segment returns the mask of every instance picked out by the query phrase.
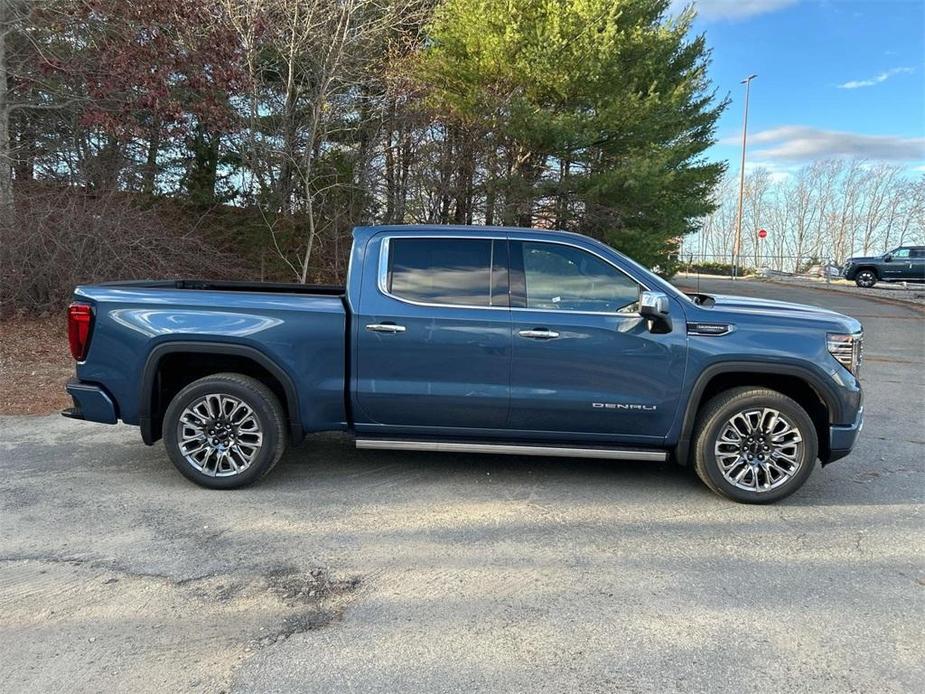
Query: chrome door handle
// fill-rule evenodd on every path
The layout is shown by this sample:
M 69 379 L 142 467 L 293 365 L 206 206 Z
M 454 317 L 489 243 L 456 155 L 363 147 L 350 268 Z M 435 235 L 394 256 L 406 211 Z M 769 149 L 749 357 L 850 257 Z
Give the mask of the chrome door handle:
M 560 333 L 546 329 L 533 329 L 531 330 L 522 330 L 518 332 L 519 335 L 527 338 L 544 340 L 558 338 Z
M 393 324 L 394 323 L 384 323 L 380 324 L 369 324 L 365 326 L 368 331 L 382 333 L 402 333 L 406 330 L 405 326 Z

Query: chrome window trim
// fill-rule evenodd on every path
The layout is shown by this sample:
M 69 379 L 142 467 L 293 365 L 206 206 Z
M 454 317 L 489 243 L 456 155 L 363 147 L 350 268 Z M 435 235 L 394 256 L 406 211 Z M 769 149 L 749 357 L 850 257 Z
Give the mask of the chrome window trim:
M 511 238 L 507 236 L 447 235 L 437 235 L 423 232 L 418 234 L 392 234 L 383 237 L 380 242 L 377 283 L 378 290 L 385 296 L 406 304 L 425 307 L 473 309 L 550 313 L 560 315 L 593 315 L 623 318 L 641 317 L 640 312 L 612 312 L 578 311 L 500 306 L 486 306 L 421 302 L 397 296 L 388 290 L 389 243 L 392 238 L 455 239 L 525 242 L 562 245 L 591 254 L 624 275 L 639 286 L 641 291 L 652 291 L 649 287 L 599 253 L 576 244 L 556 239 L 544 240 Z M 492 247 L 492 263 L 495 249 Z M 490 265 L 489 273 L 493 268 Z M 508 261 L 510 265 L 510 255 Z
M 389 243 L 392 238 L 445 239 L 483 240 L 494 241 L 498 240 L 507 241 L 506 237 L 492 237 L 457 235 L 448 236 L 421 233 L 423 234 L 406 234 L 386 236 L 381 240 L 378 269 L 377 286 L 382 294 L 397 301 L 411 305 L 426 307 L 471 309 L 488 310 L 510 310 L 508 306 L 476 305 L 422 302 L 401 297 L 392 293 L 388 289 L 388 277 Z M 491 250 L 493 262 L 493 244 Z M 490 265 L 489 270 L 490 277 L 492 269 Z M 491 293 L 488 298 L 491 302 Z

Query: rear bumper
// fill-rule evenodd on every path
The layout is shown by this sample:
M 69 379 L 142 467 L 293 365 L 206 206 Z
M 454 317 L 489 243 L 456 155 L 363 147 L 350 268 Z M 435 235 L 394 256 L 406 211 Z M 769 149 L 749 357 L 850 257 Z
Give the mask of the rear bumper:
M 69 418 L 111 424 L 116 424 L 118 419 L 115 402 L 102 386 L 82 382 L 75 378 L 69 381 L 66 388 L 74 403 L 73 407 L 62 411 L 62 415 Z
M 846 426 L 830 426 L 830 451 L 828 459 L 823 463 L 826 464 L 843 458 L 851 452 L 863 427 L 863 407 L 859 407 L 857 417 L 854 423 Z

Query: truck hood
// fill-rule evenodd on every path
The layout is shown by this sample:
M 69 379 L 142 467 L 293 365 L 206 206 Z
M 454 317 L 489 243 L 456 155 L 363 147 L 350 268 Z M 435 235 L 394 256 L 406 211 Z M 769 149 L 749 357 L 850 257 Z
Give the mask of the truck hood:
M 846 264 L 853 264 L 870 263 L 879 262 L 883 260 L 883 256 L 855 256 L 847 259 Z
M 713 309 L 729 313 L 743 313 L 753 314 L 758 313 L 775 314 L 804 319 L 810 322 L 814 322 L 827 329 L 837 329 L 849 332 L 859 332 L 862 328 L 861 323 L 853 318 L 837 312 L 815 306 L 741 296 L 725 295 L 711 295 L 715 302 Z

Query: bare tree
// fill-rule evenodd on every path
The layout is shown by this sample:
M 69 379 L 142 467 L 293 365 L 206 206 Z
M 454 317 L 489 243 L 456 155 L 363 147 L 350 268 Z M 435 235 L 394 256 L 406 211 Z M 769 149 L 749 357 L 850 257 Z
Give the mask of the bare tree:
M 760 228 L 765 225 L 767 198 L 770 191 L 771 181 L 770 172 L 764 168 L 758 168 L 747 176 L 745 188 L 745 212 L 746 228 L 743 234 L 743 255 L 747 255 L 746 249 L 751 248 L 754 264 L 758 268 L 760 260 L 759 256 L 762 242 L 756 237 Z
M 900 166 L 887 163 L 856 160 L 833 159 L 811 162 L 794 173 L 774 178 L 759 168 L 747 177 L 745 205 L 748 233 L 743 235 L 743 253 L 748 254 L 749 243 L 755 243 L 754 230 L 763 226 L 768 228 L 766 264 L 778 270 L 797 271 L 815 261 L 831 261 L 839 264 L 852 254 L 891 250 L 898 243 L 925 242 L 925 176 L 913 178 Z M 735 189 L 726 182 L 717 188 L 715 200 L 718 206 L 703 222 L 700 232 L 685 242 L 685 249 L 716 260 L 727 260 L 727 247 L 734 221 Z
M 864 254 L 868 254 L 875 241 L 875 235 L 880 229 L 889 211 L 889 198 L 894 184 L 902 169 L 898 166 L 882 163 L 870 167 L 865 177 L 865 190 L 861 207 L 862 230 L 862 246 Z
M 818 212 L 816 205 L 816 199 L 813 173 L 809 167 L 803 167 L 797 173 L 793 179 L 786 184 L 783 193 L 783 198 L 792 229 L 794 262 L 792 271 L 796 272 L 800 271 L 801 258 L 808 244 L 812 243 L 810 235 L 814 220 Z
M 247 149 L 251 160 L 252 182 L 261 186 L 263 202 L 273 213 L 294 214 L 302 229 L 297 258 L 292 247 L 279 243 L 273 222 L 267 217 L 275 248 L 300 282 L 308 281 L 310 262 L 320 233 L 333 224 L 334 215 L 319 215 L 319 205 L 345 182 L 331 162 L 346 149 L 360 145 L 359 161 L 370 156 L 369 138 L 382 114 L 368 103 L 370 92 L 363 87 L 383 68 L 395 30 L 424 9 L 424 0 L 223 0 L 241 43 L 251 83 L 247 117 Z M 349 154 L 357 159 L 356 149 Z

